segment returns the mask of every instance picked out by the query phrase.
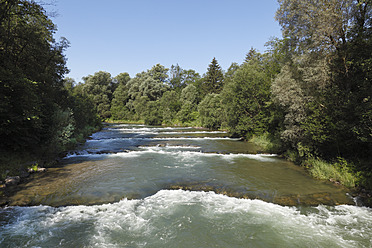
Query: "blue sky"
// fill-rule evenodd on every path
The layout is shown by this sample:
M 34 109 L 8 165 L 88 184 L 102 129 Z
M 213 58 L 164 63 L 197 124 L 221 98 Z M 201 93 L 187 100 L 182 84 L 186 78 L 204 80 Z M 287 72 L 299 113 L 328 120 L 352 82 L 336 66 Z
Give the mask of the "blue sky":
M 205 73 L 214 56 L 225 71 L 234 62 L 241 64 L 252 46 L 262 52 L 266 51 L 264 45 L 272 37 L 281 37 L 280 25 L 273 19 L 278 5 L 276 0 L 150 0 L 57 0 L 55 6 L 47 8 L 57 11 L 58 15 L 52 18 L 58 29 L 55 38 L 66 37 L 72 45 L 66 50 L 67 66 L 71 71 L 67 76 L 74 78 L 79 83 L 83 77 L 101 70 L 110 72 L 113 77 L 122 72 L 128 72 L 132 78 L 138 73 L 146 70 L 159 63 L 169 68 L 173 64 L 178 64 L 184 69 L 193 69 L 201 74 Z

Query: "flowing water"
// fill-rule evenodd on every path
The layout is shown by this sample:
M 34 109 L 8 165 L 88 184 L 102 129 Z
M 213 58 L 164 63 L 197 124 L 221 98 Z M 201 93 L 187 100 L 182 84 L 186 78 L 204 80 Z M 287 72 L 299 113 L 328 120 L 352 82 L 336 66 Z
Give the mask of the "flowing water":
M 303 169 L 272 154 L 259 154 L 258 148 L 249 143 L 227 137 L 227 133 L 190 128 L 170 128 L 117 124 L 107 126 L 103 131 L 96 133 L 78 150 L 67 155 L 60 168 L 52 168 L 45 174 L 38 174 L 34 180 L 22 186 L 21 190 L 11 198 L 14 206 L 0 210 L 0 247 L 372 247 L 372 209 L 357 206 L 344 188 L 325 181 L 313 180 Z

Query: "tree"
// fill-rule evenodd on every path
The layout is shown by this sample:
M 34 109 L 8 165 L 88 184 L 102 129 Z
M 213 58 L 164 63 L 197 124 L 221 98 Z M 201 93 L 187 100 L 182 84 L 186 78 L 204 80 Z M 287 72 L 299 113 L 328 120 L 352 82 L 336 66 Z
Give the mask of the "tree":
M 183 70 L 182 74 L 183 82 L 183 87 L 185 87 L 191 84 L 192 84 L 196 85 L 200 79 L 201 79 L 200 74 L 195 71 L 191 69 L 187 70 Z
M 176 118 L 176 114 L 177 114 L 181 107 L 180 96 L 178 95 L 181 95 L 174 90 L 170 91 L 165 92 L 160 100 L 160 107 L 162 108 L 163 114 L 162 112 L 163 117 L 163 121 L 168 124 L 171 124 L 174 119 Z
M 222 90 L 224 79 L 224 78 L 222 70 L 220 66 L 215 58 L 213 58 L 213 59 L 207 70 L 207 72 L 204 78 L 204 80 L 202 84 L 202 91 L 204 95 L 208 94 L 209 93 L 218 93 Z
M 168 69 L 164 68 L 164 66 L 157 64 L 150 69 L 146 72 L 142 72 L 137 74 L 135 78 L 131 79 L 128 83 L 128 89 L 129 87 L 128 93 L 132 100 L 134 100 L 142 96 L 146 96 L 152 101 L 160 99 L 164 92 L 168 90 L 169 86 L 164 82 L 166 82 L 167 74 Z
M 197 106 L 200 100 L 199 95 L 199 93 L 196 87 L 192 84 L 190 84 L 182 90 L 180 100 L 181 98 L 181 108 L 177 114 L 178 119 L 182 122 L 190 122 L 195 120 L 197 115 L 197 114 L 194 113 L 197 111 Z
M 170 78 L 169 82 L 172 89 L 176 90 L 179 92 L 183 89 L 188 85 L 191 84 L 195 84 L 199 79 L 200 81 L 200 75 L 196 72 L 193 70 L 186 70 L 182 69 L 178 64 L 176 66 L 172 65 L 170 71 Z
M 268 55 L 263 55 L 256 53 L 254 57 L 249 58 L 244 64 L 239 67 L 225 86 L 221 94 L 226 114 L 226 125 L 233 134 L 243 137 L 249 137 L 255 134 L 262 134 L 269 131 L 272 116 L 271 109 L 271 94 L 270 90 L 271 86 L 271 77 L 270 73 L 267 69 L 269 62 Z
M 143 112 L 143 117 L 145 124 L 150 125 L 161 125 L 163 120 L 163 117 L 159 101 L 148 101 Z
M 198 106 L 199 116 L 202 126 L 212 129 L 216 129 L 220 127 L 223 121 L 224 115 L 223 107 L 222 102 L 222 98 L 220 94 L 211 93 L 211 94 L 206 95 L 204 99 L 202 100 Z
M 235 73 L 240 67 L 237 63 L 232 63 L 228 69 L 225 75 L 225 82 L 226 84 L 226 80 L 230 80 L 232 77 L 233 79 L 233 77 Z
M 312 101 L 311 97 L 307 96 L 303 89 L 301 80 L 299 78 L 299 72 L 292 67 L 287 65 L 282 68 L 282 70 L 273 83 L 272 90 L 275 102 L 285 109 L 286 109 L 284 122 L 285 126 L 285 130 L 282 130 L 281 137 L 290 147 L 295 148 L 299 142 L 303 139 L 303 130 L 301 124 L 306 118 L 306 107 L 308 103 Z
M 99 71 L 92 75 L 83 78 L 84 82 L 83 91 L 87 96 L 91 98 L 95 105 L 95 108 L 98 114 L 102 119 L 106 119 L 111 116 L 111 112 L 110 112 L 112 96 L 113 92 L 112 91 L 112 87 L 113 81 L 109 72 Z
M 145 113 L 142 111 L 146 111 L 147 102 L 145 105 L 144 101 L 156 101 L 160 100 L 164 93 L 169 90 L 169 86 L 166 84 L 167 74 L 168 69 L 158 63 L 146 72 L 139 73 L 127 83 L 128 87 L 128 94 L 130 98 L 126 105 L 130 111 L 134 114 L 139 118 L 143 117 Z
M 183 70 L 178 64 L 176 65 L 172 65 L 170 69 L 170 78 L 169 82 L 171 87 L 174 89 L 176 89 L 180 90 L 185 87 L 182 76 L 183 76 Z
M 23 168 L 15 168 L 13 159 L 24 162 L 31 160 L 48 161 L 55 159 L 56 155 L 76 144 L 77 139 L 81 140 L 83 134 L 88 135 L 88 125 L 99 126 L 95 113 L 91 110 L 91 106 L 86 98 L 75 95 L 75 82 L 69 78 L 64 79 L 64 74 L 68 73 L 64 51 L 70 44 L 64 37 L 57 43 L 53 36 L 56 31 L 56 27 L 46 14 L 46 12 L 41 5 L 34 1 L 20 0 L 12 0 L 8 1 L 0 0 L 0 137 L 1 141 L 0 148 L 0 164 L 10 166 L 6 168 L 12 170 Z
M 129 87 L 128 82 L 130 81 L 130 77 L 128 73 L 121 73 L 113 79 L 117 82 L 118 86 L 115 90 L 113 94 L 113 98 L 111 102 L 111 117 L 116 120 L 129 120 L 133 117 L 130 111 L 126 105 L 130 98 L 128 93 Z
M 34 1 L 16 0 L 11 1 L 1 1 L 0 30 L 0 119 L 0 137 L 2 141 L 0 145 L 0 151 L 20 152 L 25 151 L 36 154 L 44 153 L 43 148 L 47 146 L 54 136 L 53 116 L 56 111 L 65 111 L 67 106 L 62 106 L 66 93 L 63 89 L 63 75 L 68 71 L 65 65 L 66 61 L 63 52 L 68 46 L 68 41 L 62 37 L 61 42 L 55 42 L 53 35 L 56 30 L 55 26 L 45 13 L 44 9 Z
M 276 14 L 276 18 L 283 29 L 283 37 L 288 37 L 293 45 L 299 53 L 305 52 L 327 52 L 334 51 L 347 42 L 347 36 L 350 25 L 353 21 L 353 13 L 358 4 L 363 4 L 364 1 L 344 0 L 330 0 L 312 1 L 290 0 L 279 0 L 280 7 Z
M 111 110 L 110 108 L 111 113 L 111 117 L 116 120 L 127 120 L 131 119 L 131 115 L 130 111 L 127 106 L 127 104 L 130 98 L 129 97 L 127 86 L 123 84 L 119 84 L 119 85 L 116 89 L 113 95 L 113 98 L 111 104 Z
M 122 85 L 126 86 L 130 79 L 130 75 L 129 74 L 125 72 L 126 73 L 121 73 L 114 78 L 114 82 L 115 80 L 116 82 L 118 85 L 118 86 Z
M 288 136 L 290 130 L 296 128 L 301 135 L 292 140 L 292 148 L 299 145 L 305 146 L 314 153 L 329 158 L 340 156 L 351 158 L 368 158 L 372 147 L 371 122 L 368 118 L 371 112 L 371 104 L 369 100 L 372 90 L 370 69 L 371 65 L 371 32 L 372 4 L 371 0 L 315 1 L 279 0 L 280 6 L 276 18 L 282 26 L 284 36 L 293 52 L 291 60 L 276 79 L 274 85 L 274 95 L 281 105 L 285 107 L 287 125 L 282 135 Z M 290 95 L 288 91 L 279 88 L 286 85 L 296 90 L 298 103 L 288 101 Z M 294 108 L 301 112 L 301 114 L 294 112 Z M 298 107 L 301 103 L 302 107 Z
M 170 70 L 168 69 L 163 66 L 159 64 L 157 64 L 151 68 L 147 73 L 149 74 L 149 76 L 155 80 L 160 83 L 166 83 L 168 76 L 167 72 Z

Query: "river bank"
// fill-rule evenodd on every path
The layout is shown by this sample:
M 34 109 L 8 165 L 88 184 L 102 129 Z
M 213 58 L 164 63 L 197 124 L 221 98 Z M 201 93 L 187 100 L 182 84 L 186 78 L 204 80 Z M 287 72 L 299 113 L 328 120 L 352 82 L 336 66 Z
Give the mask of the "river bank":
M 305 154 L 300 155 L 298 152 L 286 150 L 283 150 L 280 140 L 273 138 L 268 133 L 261 135 L 256 135 L 249 139 L 249 141 L 255 144 L 260 148 L 262 152 L 273 152 L 278 154 L 283 158 L 301 167 L 306 168 L 307 172 L 314 178 L 320 180 L 325 180 L 333 183 L 336 185 L 342 185 L 348 188 L 352 193 L 353 197 L 357 200 L 358 204 L 370 207 L 372 207 L 372 189 L 368 188 L 370 187 L 369 179 L 365 177 L 359 172 L 355 170 L 355 167 L 352 162 L 348 162 L 342 158 L 338 158 L 332 162 L 327 162 L 320 158 L 310 154 L 305 155 Z
M 254 144 L 230 137 L 226 132 L 186 127 L 156 127 L 143 125 L 109 124 L 101 131 L 93 134 L 84 145 L 68 153 L 56 167 L 48 169 L 47 173 L 34 173 L 30 181 L 18 185 L 17 191 L 10 199 L 14 205 L 0 209 L 0 246 L 9 247 L 39 246 L 52 247 L 60 246 L 71 247 L 212 247 L 259 247 L 291 247 L 294 243 L 299 246 L 368 247 L 371 239 L 372 209 L 356 206 L 345 187 L 325 180 L 313 180 L 305 169 L 273 154 L 260 153 Z
M 294 206 L 299 204 L 312 205 L 325 204 L 336 205 L 341 203 L 337 200 L 335 201 L 329 200 L 323 202 L 315 199 L 330 198 L 326 193 L 309 193 L 304 196 L 288 197 L 290 196 L 273 197 L 263 197 L 247 192 L 241 192 L 216 184 L 206 183 L 208 184 L 189 182 L 185 185 L 184 182 L 175 182 L 161 187 L 160 189 L 182 189 L 196 191 L 213 191 L 220 194 L 224 194 L 229 196 L 238 198 L 261 199 L 276 203 L 282 205 Z M 169 132 L 164 132 L 164 130 L 179 130 L 181 127 L 148 127 L 136 124 L 136 129 L 123 128 L 127 133 L 130 129 L 130 136 L 128 136 L 128 142 L 137 135 L 144 136 L 151 135 L 158 130 L 162 130 L 159 134 L 170 134 L 166 138 L 162 138 L 156 143 L 156 147 L 162 147 L 168 150 L 168 143 L 158 143 L 163 139 L 171 141 L 178 137 L 175 131 Z M 1 202 L 3 206 L 8 205 L 17 205 L 17 203 L 10 203 L 12 196 L 20 191 L 24 190 L 32 180 L 40 180 L 40 185 L 44 176 L 34 174 L 29 177 L 22 179 L 23 181 L 20 185 L 1 189 L 3 192 Z M 235 153 L 246 152 L 245 146 L 249 146 L 248 150 L 260 153 L 265 153 L 261 148 L 253 148 L 250 142 L 241 141 L 235 144 L 233 150 L 210 150 L 206 150 L 201 153 L 194 153 L 198 156 L 205 154 L 210 154 L 214 156 L 222 156 L 224 153 L 226 157 L 231 157 L 231 152 Z M 182 127 L 186 130 L 180 133 L 186 134 L 190 137 L 205 137 L 204 135 L 210 133 L 215 133 L 214 137 L 218 140 L 221 135 L 225 137 L 227 133 L 220 131 L 208 131 L 208 129 L 194 128 L 192 132 L 192 127 Z M 111 147 L 104 147 L 103 150 L 98 150 L 87 151 L 85 155 L 100 156 L 105 156 L 109 153 L 116 154 L 123 151 L 122 147 L 117 151 Z M 118 138 L 101 139 L 96 140 L 92 137 L 87 141 L 95 143 L 98 141 L 114 141 Z M 28 205 L 31 203 L 18 198 L 18 205 Z M 105 124 L 106 129 L 112 129 L 112 125 L 118 126 L 127 124 Z M 62 160 L 58 163 L 51 167 L 64 167 Z M 126 154 L 136 153 L 137 148 L 133 147 L 131 153 L 129 149 Z M 149 142 L 150 146 L 145 149 L 155 149 Z M 352 196 L 357 196 L 356 192 L 351 191 Z M 51 168 L 52 174 L 55 173 L 55 168 Z M 186 146 L 185 149 L 193 149 L 193 147 Z M 38 192 L 44 195 L 46 192 Z M 78 173 L 73 176 L 79 177 Z M 240 139 L 234 139 L 235 142 Z M 73 153 L 73 151 L 64 155 Z M 341 185 L 335 185 L 342 188 Z M 45 175 L 46 179 L 49 176 Z M 347 204 L 354 204 L 352 202 Z
M 42 155 L 31 154 L 26 152 L 22 153 L 6 154 L 0 153 L 0 207 L 8 206 L 10 197 L 20 190 L 21 187 L 34 179 L 35 175 L 39 173 L 47 173 L 48 168 L 59 167 L 64 157 L 71 151 L 83 145 L 90 136 L 94 133 L 102 130 L 103 125 L 98 125 L 95 127 L 87 126 L 74 136 L 70 140 L 65 147 L 61 147 L 57 152 L 55 148 L 51 149 L 54 152 L 46 152 L 48 151 L 41 152 Z

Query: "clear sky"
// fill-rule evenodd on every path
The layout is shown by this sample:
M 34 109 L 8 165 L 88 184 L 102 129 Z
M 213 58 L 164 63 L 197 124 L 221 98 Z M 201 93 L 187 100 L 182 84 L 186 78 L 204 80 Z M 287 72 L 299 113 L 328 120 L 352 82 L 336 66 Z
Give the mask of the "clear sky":
M 205 73 L 214 56 L 225 71 L 232 63 L 242 63 L 246 54 L 252 46 L 261 52 L 265 51 L 265 44 L 272 37 L 281 37 L 280 25 L 273 19 L 278 5 L 277 0 L 129 0 L 57 0 L 54 6 L 46 8 L 50 10 L 55 10 L 58 15 L 52 18 L 58 29 L 55 38 L 66 37 L 72 45 L 66 50 L 67 65 L 71 72 L 67 76 L 74 78 L 78 82 L 82 81 L 82 77 L 89 75 L 101 70 L 110 72 L 113 77 L 122 72 L 128 72 L 132 78 L 138 73 L 146 70 L 159 63 L 169 68 L 173 64 L 178 64 L 184 69 L 193 69 L 201 74 Z

